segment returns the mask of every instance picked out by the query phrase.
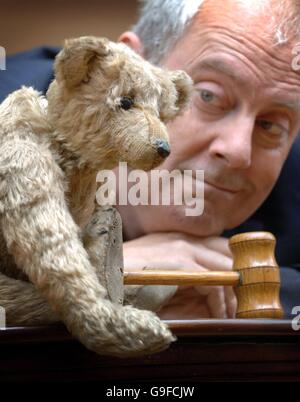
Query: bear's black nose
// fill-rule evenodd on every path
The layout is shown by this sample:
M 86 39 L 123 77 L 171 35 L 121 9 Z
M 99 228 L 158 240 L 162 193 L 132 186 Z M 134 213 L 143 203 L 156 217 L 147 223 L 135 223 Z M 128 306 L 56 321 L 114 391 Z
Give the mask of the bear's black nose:
M 157 150 L 158 154 L 162 157 L 166 158 L 170 153 L 170 148 L 168 142 L 164 140 L 159 139 L 155 141 L 155 143 Z

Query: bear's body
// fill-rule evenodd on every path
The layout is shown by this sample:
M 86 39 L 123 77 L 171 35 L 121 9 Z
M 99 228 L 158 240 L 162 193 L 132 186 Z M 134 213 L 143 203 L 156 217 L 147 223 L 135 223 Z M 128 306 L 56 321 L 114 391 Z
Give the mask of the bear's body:
M 11 94 L 0 106 L 0 218 L 1 228 L 0 305 L 5 308 L 9 324 L 32 325 L 62 320 L 70 331 L 87 347 L 99 353 L 121 356 L 151 353 L 166 347 L 172 339 L 170 331 L 153 313 L 118 304 L 122 285 L 121 221 L 115 208 L 95 206 L 96 177 L 98 170 L 114 168 L 119 161 L 127 161 L 132 168 L 150 169 L 158 165 L 169 152 L 167 132 L 163 123 L 175 117 L 187 102 L 192 80 L 183 72 L 168 72 L 152 66 L 123 45 L 92 37 L 69 40 L 55 61 L 55 81 L 48 87 L 47 100 L 30 88 L 23 88 Z M 110 287 L 114 281 L 118 285 Z

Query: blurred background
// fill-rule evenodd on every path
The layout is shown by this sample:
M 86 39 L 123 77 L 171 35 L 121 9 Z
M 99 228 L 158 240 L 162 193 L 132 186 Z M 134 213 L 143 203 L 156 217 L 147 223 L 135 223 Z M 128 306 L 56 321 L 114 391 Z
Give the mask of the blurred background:
M 138 0 L 25 0 L 0 0 L 0 45 L 6 49 L 6 54 L 8 55 L 42 45 L 50 45 L 61 46 L 64 39 L 70 37 L 85 35 L 105 36 L 112 40 L 117 40 L 120 33 L 129 28 L 136 21 L 138 5 Z

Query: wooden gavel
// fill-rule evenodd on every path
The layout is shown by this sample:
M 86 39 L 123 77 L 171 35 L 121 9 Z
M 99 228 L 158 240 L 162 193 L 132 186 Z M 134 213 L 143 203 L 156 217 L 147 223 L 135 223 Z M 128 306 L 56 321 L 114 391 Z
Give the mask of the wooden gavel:
M 282 318 L 283 314 L 283 310 L 281 306 L 279 297 L 280 287 L 280 276 L 279 269 L 274 254 L 276 239 L 270 232 L 250 232 L 236 235 L 230 238 L 229 243 L 233 256 L 233 271 L 227 272 L 219 272 L 215 271 L 201 272 L 147 270 L 124 273 L 124 285 L 185 285 L 216 286 L 233 286 L 235 290 L 238 304 L 236 318 Z

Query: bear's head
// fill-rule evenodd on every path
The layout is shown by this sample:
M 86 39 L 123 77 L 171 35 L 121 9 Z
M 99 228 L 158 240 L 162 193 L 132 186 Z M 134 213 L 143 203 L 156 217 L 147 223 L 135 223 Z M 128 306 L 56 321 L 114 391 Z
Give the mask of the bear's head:
M 50 86 L 47 93 L 48 103 L 48 114 L 51 123 L 60 139 L 70 151 L 77 155 L 80 161 L 96 168 L 113 168 L 120 161 L 125 161 L 133 168 L 148 170 L 160 164 L 170 153 L 168 136 L 165 123 L 175 118 L 188 102 L 193 82 L 184 71 L 167 71 L 150 64 L 124 44 L 111 42 L 104 38 L 80 37 L 81 38 L 67 40 L 64 47 L 58 55 L 55 62 L 55 79 Z

